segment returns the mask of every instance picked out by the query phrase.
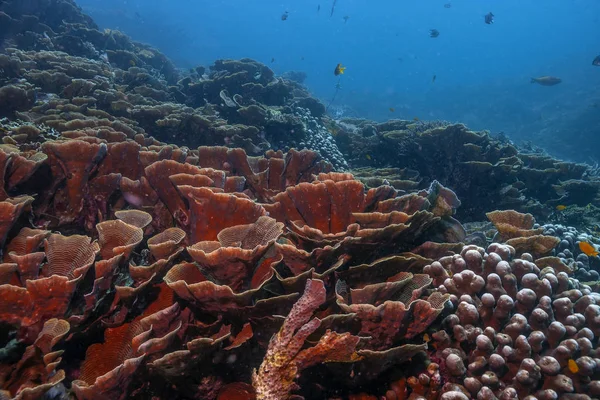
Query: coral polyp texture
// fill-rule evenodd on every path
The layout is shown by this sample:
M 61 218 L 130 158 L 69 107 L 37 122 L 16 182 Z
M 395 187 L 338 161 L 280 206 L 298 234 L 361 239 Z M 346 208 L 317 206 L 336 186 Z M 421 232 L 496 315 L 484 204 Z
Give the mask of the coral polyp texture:
M 560 224 L 536 224 L 546 216 L 575 221 L 577 213 L 557 215 L 550 210 L 563 201 L 580 207 L 596 200 L 599 186 L 595 169 L 527 152 L 460 125 L 398 121 L 376 124 L 361 120 L 328 118 L 324 106 L 296 81 L 302 74 L 278 77 L 267 66 L 250 59 L 216 61 L 210 69 L 199 67 L 183 74 L 160 52 L 112 30 L 102 31 L 69 0 L 0 1 L 0 258 L 0 399 L 206 399 L 210 400 L 361 399 L 600 399 L 600 298 L 594 233 Z M 486 218 L 491 223 L 460 224 Z

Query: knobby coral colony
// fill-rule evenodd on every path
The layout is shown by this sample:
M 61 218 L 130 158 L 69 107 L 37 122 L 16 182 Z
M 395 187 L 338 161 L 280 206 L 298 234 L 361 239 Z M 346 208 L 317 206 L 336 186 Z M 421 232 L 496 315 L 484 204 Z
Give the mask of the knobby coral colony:
M 587 399 L 600 397 L 600 295 L 594 291 L 599 277 L 594 258 L 579 253 L 577 242 L 594 238 L 562 225 L 537 226 L 531 214 L 500 210 L 487 215 L 497 233 L 492 244 L 481 231 L 476 241 L 454 217 L 465 207 L 447 185 L 457 186 L 473 219 L 498 205 L 541 214 L 541 201 L 572 199 L 572 204 L 595 198 L 598 186 L 593 170 L 534 154 L 528 154 L 457 125 L 423 126 L 404 121 L 375 124 L 364 121 L 332 121 L 323 116 L 324 107 L 297 84 L 275 77 L 266 66 L 248 59 L 217 61 L 209 73 L 199 68 L 183 77 L 163 55 L 114 31 L 102 32 L 68 0 L 1 1 L 0 110 L 3 114 L 0 153 L 0 326 L 0 399 L 63 398 L 69 394 L 78 399 L 407 399 Z M 357 170 L 356 175 L 331 170 L 361 166 L 360 144 L 366 150 L 379 148 L 378 157 L 394 159 L 385 144 L 396 143 L 395 169 Z M 324 123 L 342 133 L 333 140 Z M 468 195 L 468 184 L 484 186 Z M 291 147 L 314 146 L 320 153 Z M 452 139 L 439 146 L 440 134 Z

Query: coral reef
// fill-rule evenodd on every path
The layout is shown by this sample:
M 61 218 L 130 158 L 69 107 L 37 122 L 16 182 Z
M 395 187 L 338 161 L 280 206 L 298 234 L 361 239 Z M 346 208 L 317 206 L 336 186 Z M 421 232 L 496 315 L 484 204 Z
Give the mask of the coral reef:
M 352 169 L 357 168 L 356 175 L 365 181 L 377 184 L 385 180 L 399 189 L 408 191 L 427 186 L 434 179 L 455 190 L 463 204 L 457 217 L 465 222 L 483 220 L 485 213 L 491 210 L 508 208 L 531 213 L 538 217 L 548 217 L 557 205 L 585 206 L 590 203 L 598 204 L 598 190 L 600 183 L 592 167 L 585 165 L 561 161 L 544 154 L 521 151 L 511 143 L 491 137 L 487 132 L 474 132 L 467 129 L 464 125 L 436 122 L 394 120 L 382 123 L 353 119 L 343 119 L 331 122 L 335 128 L 336 142 Z
M 599 186 L 595 168 L 555 160 L 542 154 L 521 151 L 511 144 L 452 124 L 399 121 L 378 124 L 356 119 L 333 120 L 299 82 L 301 73 L 278 78 L 267 66 L 249 59 L 216 61 L 208 70 L 200 66 L 186 73 L 177 70 L 162 54 L 115 31 L 101 31 L 69 0 L 3 1 L 0 5 L 0 139 L 0 398 L 5 399 L 299 399 L 584 399 L 600 397 L 600 373 L 597 337 L 600 333 L 599 265 L 595 232 L 565 225 L 584 207 L 589 211 L 577 223 L 593 221 Z M 556 223 L 539 225 L 540 216 L 550 216 Z
M 570 255 L 549 227 L 538 227 L 532 216 L 510 211 L 488 213 L 501 239 L 514 244 L 493 244 L 486 249 L 472 245 L 463 247 L 466 232 L 453 216 L 461 203 L 453 192 L 435 182 L 426 190 L 404 195 L 389 186 L 368 189 L 350 174 L 329 172 L 332 167 L 310 152 L 271 153 L 260 159 L 246 156 L 243 150 L 209 146 L 187 151 L 172 146 L 142 145 L 130 139 L 110 143 L 94 135 L 45 141 L 33 155 L 15 145 L 0 153 L 4 159 L 3 250 L 0 319 L 3 329 L 2 388 L 10 398 L 34 391 L 38 397 L 49 391 L 71 391 L 78 399 L 167 397 L 217 399 L 235 392 L 256 399 L 331 398 L 366 394 L 381 396 L 399 378 L 405 381 L 403 393 L 439 398 L 518 394 L 544 396 L 589 393 L 595 385 L 595 295 L 588 286 L 571 277 L 579 266 L 560 259 Z M 28 359 L 27 367 L 47 371 L 33 381 L 16 360 Z M 558 257 L 548 257 L 557 245 Z
M 325 113 L 325 107 L 310 95 L 302 85 L 293 80 L 278 77 L 265 65 L 249 59 L 216 61 L 207 72 L 202 66 L 183 74 L 162 54 L 155 49 L 133 41 L 118 31 L 102 31 L 69 0 L 48 1 L 29 7 L 16 1 L 4 2 L 0 10 L 7 22 L 0 38 L 4 52 L 0 57 L 0 108 L 2 115 L 71 135 L 73 130 L 102 129 L 105 135 L 134 137 L 138 133 L 166 142 L 177 142 L 180 146 L 219 145 L 242 148 L 250 155 L 261 155 L 268 149 L 287 151 L 291 148 L 310 145 L 337 168 L 347 168 L 347 164 L 319 118 Z M 63 18 L 47 21 L 51 13 L 54 17 L 54 7 L 60 7 Z M 9 143 L 31 138 L 10 132 Z
M 411 341 L 438 318 L 448 297 L 428 290 L 432 280 L 418 270 L 436 254 L 447 251 L 439 240 L 459 241 L 465 234 L 452 215 L 460 203 L 451 191 L 434 183 L 427 191 L 401 196 L 390 186 L 367 190 L 350 175 L 329 172 L 330 166 L 308 151 L 274 154 L 262 159 L 248 158 L 242 150 L 207 146 L 185 152 L 170 146 L 142 146 L 130 139 L 111 143 L 94 136 L 80 136 L 75 139 L 46 140 L 28 159 L 14 144 L 10 153 L 0 151 L 4 160 L 3 247 L 0 318 L 4 333 L 2 342 L 10 356 L 2 359 L 2 386 L 9 397 L 25 396 L 24 389 L 46 392 L 61 382 L 79 398 L 126 398 L 168 397 L 165 388 L 183 398 L 218 398 L 220 390 L 233 390 L 231 384 L 250 384 L 250 371 L 255 368 L 254 389 L 246 388 L 258 398 L 279 398 L 318 389 L 302 382 L 321 368 L 333 364 L 327 374 L 345 382 L 350 367 L 366 382 L 379 379 L 426 348 Z M 52 355 L 29 363 L 48 372 L 39 381 L 19 376 L 22 366 L 11 361 L 28 353 L 24 346 L 38 346 L 49 324 L 61 326 Z M 352 387 L 321 388 L 323 396 Z M 377 328 L 377 314 L 385 314 L 384 330 Z M 302 350 L 303 342 L 316 340 L 315 346 Z M 268 344 L 269 337 L 281 326 L 279 335 Z M 25 174 L 18 174 L 21 168 L 32 169 Z M 319 319 L 310 319 L 315 310 Z M 211 357 L 213 364 L 201 361 Z

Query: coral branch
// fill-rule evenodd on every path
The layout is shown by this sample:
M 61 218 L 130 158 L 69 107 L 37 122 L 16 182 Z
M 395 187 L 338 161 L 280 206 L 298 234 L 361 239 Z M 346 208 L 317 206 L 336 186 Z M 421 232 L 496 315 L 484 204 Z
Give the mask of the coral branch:
M 294 380 L 300 370 L 324 362 L 344 362 L 355 361 L 358 357 L 355 352 L 359 337 L 327 331 L 315 346 L 300 351 L 307 337 L 320 327 L 321 322 L 318 318 L 310 319 L 314 312 L 326 300 L 326 292 L 322 280 L 307 280 L 304 294 L 295 304 L 278 333 L 271 339 L 266 355 L 258 371 L 253 373 L 253 383 L 258 400 L 284 400 L 291 397 L 291 391 L 295 388 Z

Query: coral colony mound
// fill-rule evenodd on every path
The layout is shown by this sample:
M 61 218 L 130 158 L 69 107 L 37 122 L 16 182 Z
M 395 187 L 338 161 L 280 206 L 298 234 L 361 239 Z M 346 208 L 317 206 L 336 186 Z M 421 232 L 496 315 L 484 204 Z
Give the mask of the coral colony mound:
M 117 31 L 100 31 L 70 0 L 0 1 L 0 134 L 0 257 L 0 399 L 9 399 L 294 399 L 588 399 L 600 397 L 600 304 L 596 225 L 600 179 L 595 168 L 564 162 L 459 125 L 395 120 L 384 123 L 326 117 L 324 106 L 297 83 L 252 60 L 219 60 L 206 72 L 202 67 L 183 73 L 155 49 L 136 43 Z

